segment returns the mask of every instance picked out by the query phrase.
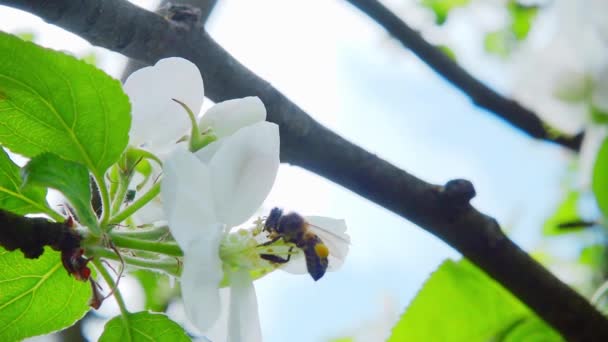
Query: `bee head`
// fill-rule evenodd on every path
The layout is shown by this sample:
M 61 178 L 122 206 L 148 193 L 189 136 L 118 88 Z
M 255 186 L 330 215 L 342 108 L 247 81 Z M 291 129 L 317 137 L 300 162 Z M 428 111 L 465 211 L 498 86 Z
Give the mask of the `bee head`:
M 279 221 L 283 214 L 283 210 L 279 208 L 276 207 L 272 209 L 270 213 L 266 219 L 264 226 L 264 230 L 267 231 L 277 231 L 278 227 Z

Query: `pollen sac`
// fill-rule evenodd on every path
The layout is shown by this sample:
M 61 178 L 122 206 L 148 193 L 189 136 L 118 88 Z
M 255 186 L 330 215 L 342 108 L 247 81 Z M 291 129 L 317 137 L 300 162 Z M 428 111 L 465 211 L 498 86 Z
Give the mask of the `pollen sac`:
M 329 250 L 327 246 L 323 244 L 319 244 L 315 245 L 315 251 L 317 255 L 321 258 L 327 258 L 329 254 Z

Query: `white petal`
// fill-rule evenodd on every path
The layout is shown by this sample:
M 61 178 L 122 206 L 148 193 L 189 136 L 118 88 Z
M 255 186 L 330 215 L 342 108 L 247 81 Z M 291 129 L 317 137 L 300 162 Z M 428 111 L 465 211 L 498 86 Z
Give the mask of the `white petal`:
M 199 124 L 201 131 L 211 127 L 218 137 L 226 137 L 247 126 L 266 120 L 266 109 L 261 100 L 257 97 L 245 97 L 245 98 L 230 100 L 218 103 L 209 109 L 203 116 Z
M 172 98 L 178 99 L 188 105 L 196 116 L 200 111 L 204 95 L 203 80 L 197 67 L 192 63 L 182 58 L 173 57 L 160 60 L 154 66 L 142 68 L 130 75 L 123 87 L 132 102 L 132 125 L 130 135 L 131 144 L 138 146 L 145 144 L 154 151 L 157 146 L 163 146 L 174 142 L 190 131 L 190 122 L 187 114 L 181 106 L 174 102 Z
M 305 219 L 312 225 L 308 228 L 317 235 L 329 249 L 330 254 L 328 258 L 328 271 L 335 271 L 341 267 L 349 251 L 350 237 L 346 232 L 347 227 L 344 220 L 318 216 L 306 216 Z M 281 268 L 284 271 L 295 274 L 300 274 L 307 273 L 306 265 L 303 253 L 298 253 L 297 255 L 293 255 L 290 261 Z
M 205 164 L 209 164 L 211 160 L 211 159 L 219 149 L 224 139 L 220 139 L 213 142 L 209 144 L 203 148 L 195 152 L 194 153 L 199 160 L 203 163 Z
M 231 274 L 231 286 L 230 307 L 228 331 L 228 342 L 258 342 L 262 341 L 262 337 L 258 311 L 257 301 L 254 287 L 248 271 L 239 271 Z
M 177 150 L 165 161 L 163 169 L 164 173 L 161 186 L 161 198 L 165 214 L 172 234 L 178 243 L 183 249 L 189 246 L 190 242 L 207 233 L 203 228 L 218 222 L 217 218 L 214 214 L 214 206 L 209 167 L 198 160 L 193 154 L 182 150 Z
M 241 224 L 251 217 L 261 205 L 272 187 L 278 170 L 279 162 L 279 131 L 277 125 L 269 122 L 261 122 L 242 129 L 231 136 L 223 139 L 222 145 L 212 158 L 210 163 L 215 202 L 216 213 L 220 221 L 231 227 Z
M 184 266 L 181 278 L 181 284 L 182 296 L 186 313 L 189 319 L 197 328 L 203 332 L 210 328 L 220 315 L 221 310 L 219 288 L 219 284 L 223 278 L 222 263 L 219 256 L 219 245 L 223 233 L 220 225 L 216 225 L 213 229 L 209 229 L 207 234 L 194 241 L 185 249 L 184 258 Z
M 227 341 L 228 337 L 228 320 L 230 300 L 230 287 L 219 288 L 220 304 L 222 309 L 218 318 L 212 326 L 204 332 L 204 336 L 211 341 Z
M 286 272 L 294 274 L 307 274 L 308 272 L 306 263 L 304 255 L 302 251 L 298 249 L 297 254 L 292 254 L 290 261 L 281 266 L 280 269 Z

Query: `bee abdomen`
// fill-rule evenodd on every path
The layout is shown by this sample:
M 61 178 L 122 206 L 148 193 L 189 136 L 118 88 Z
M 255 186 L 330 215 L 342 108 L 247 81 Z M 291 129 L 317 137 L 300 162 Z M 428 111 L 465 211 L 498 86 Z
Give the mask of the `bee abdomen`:
M 308 245 L 303 249 L 305 257 L 308 272 L 312 277 L 316 281 L 322 277 L 325 273 L 328 267 L 328 257 L 329 251 L 327 247 L 321 242 L 317 242 L 311 245 Z

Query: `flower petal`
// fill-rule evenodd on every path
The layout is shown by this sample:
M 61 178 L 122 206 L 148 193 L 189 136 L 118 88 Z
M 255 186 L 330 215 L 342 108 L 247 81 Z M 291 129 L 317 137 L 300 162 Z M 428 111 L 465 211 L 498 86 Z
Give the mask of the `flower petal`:
M 277 125 L 269 122 L 261 122 L 239 130 L 230 137 L 222 139 L 222 145 L 212 158 L 210 163 L 215 202 L 215 211 L 220 221 L 231 227 L 237 226 L 250 218 L 261 205 L 272 187 L 278 170 L 279 162 L 279 131 Z
M 145 144 L 151 150 L 176 142 L 180 137 L 189 132 L 190 122 L 187 114 L 181 106 L 174 102 L 172 98 L 178 99 L 188 105 L 195 115 L 200 112 L 204 95 L 203 80 L 197 67 L 192 63 L 182 58 L 173 57 L 160 60 L 154 66 L 142 68 L 130 75 L 123 87 L 131 101 L 133 121 L 130 134 L 131 144 L 138 146 Z
M 214 141 L 203 148 L 195 152 L 194 153 L 199 160 L 203 163 L 208 165 L 210 163 L 211 159 L 219 149 L 224 139 L 222 139 Z
M 210 328 L 220 315 L 221 309 L 219 284 L 223 277 L 222 264 L 219 255 L 219 247 L 222 234 L 222 226 L 218 224 L 207 229 L 207 234 L 191 242 L 184 252 L 184 266 L 181 278 L 181 285 L 182 295 L 186 313 L 189 319 L 197 328 L 203 332 Z
M 212 128 L 216 135 L 221 138 L 226 137 L 231 135 L 240 129 L 259 122 L 265 121 L 266 117 L 266 109 L 261 100 L 257 97 L 245 97 L 245 98 L 229 100 L 218 103 L 209 109 L 203 116 L 200 121 L 199 126 L 203 132 L 206 128 Z
M 345 221 L 341 219 L 337 219 L 319 216 L 306 216 L 305 218 L 311 225 L 309 229 L 317 235 L 328 246 L 330 253 L 330 262 L 329 267 L 335 269 L 340 267 L 347 255 L 349 250 L 350 240 L 350 236 L 346 232 L 347 227 Z
M 254 286 L 247 270 L 242 270 L 231 274 L 230 308 L 228 330 L 228 342 L 257 342 L 262 341 L 262 337 L 256 296 Z
M 172 234 L 182 249 L 188 248 L 190 242 L 208 233 L 203 228 L 218 222 L 214 212 L 214 204 L 209 167 L 201 162 L 191 153 L 181 150 L 177 150 L 165 161 L 163 169 L 164 173 L 161 186 L 161 198 L 165 214 Z

